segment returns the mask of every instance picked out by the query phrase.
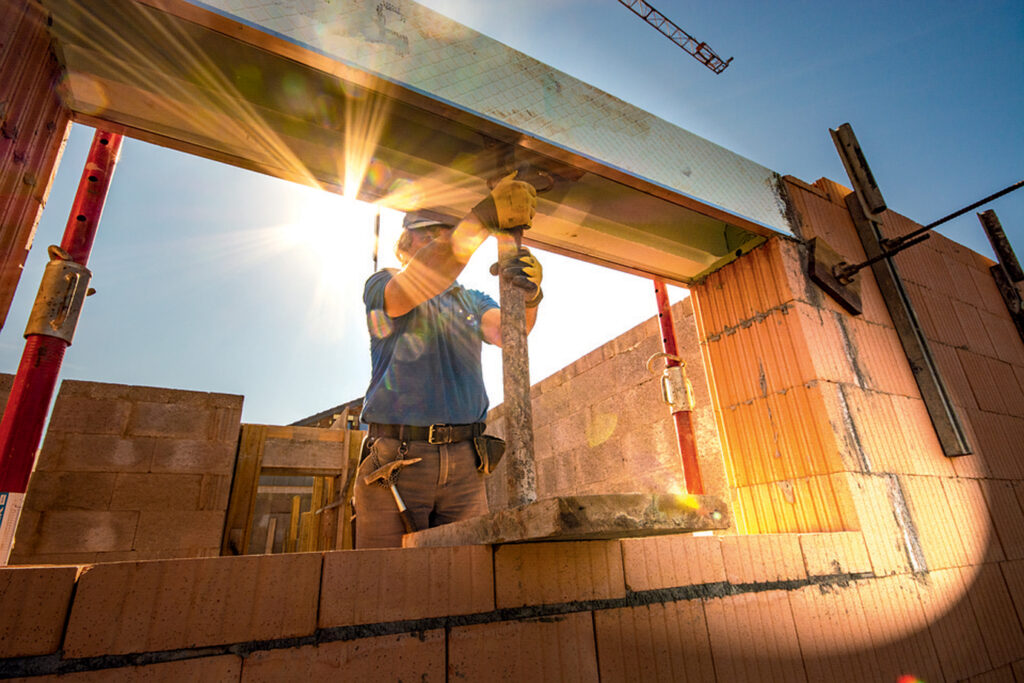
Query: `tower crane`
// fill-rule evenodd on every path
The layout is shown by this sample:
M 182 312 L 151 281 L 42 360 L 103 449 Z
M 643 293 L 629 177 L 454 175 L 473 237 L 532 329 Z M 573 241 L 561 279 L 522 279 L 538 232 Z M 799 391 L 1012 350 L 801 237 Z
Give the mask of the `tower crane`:
M 619 0 L 619 2 L 656 29 L 680 47 L 717 74 L 725 70 L 733 58 L 723 60 L 705 43 L 696 39 L 667 18 L 648 3 L 641 0 Z

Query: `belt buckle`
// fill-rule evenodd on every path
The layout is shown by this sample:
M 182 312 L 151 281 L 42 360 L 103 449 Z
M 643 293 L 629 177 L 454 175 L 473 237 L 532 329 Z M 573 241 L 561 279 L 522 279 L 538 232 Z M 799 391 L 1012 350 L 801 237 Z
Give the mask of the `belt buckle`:
M 428 435 L 428 443 L 435 445 L 440 445 L 452 442 L 451 441 L 451 425 L 445 424 L 433 424 L 429 426 Z M 435 433 L 439 431 L 443 433 L 447 430 L 446 435 L 435 437 Z

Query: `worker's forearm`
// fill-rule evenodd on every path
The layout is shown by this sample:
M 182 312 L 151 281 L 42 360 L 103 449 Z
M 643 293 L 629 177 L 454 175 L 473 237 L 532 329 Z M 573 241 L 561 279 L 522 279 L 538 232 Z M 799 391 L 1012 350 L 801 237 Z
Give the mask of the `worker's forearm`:
M 431 296 L 441 292 L 456 279 L 482 242 L 489 236 L 489 232 L 480 223 L 474 214 L 470 214 L 456 226 L 449 239 L 436 239 L 418 251 L 412 259 L 405 270 L 410 270 L 416 273 L 416 280 L 424 280 L 428 289 L 436 289 Z
M 458 224 L 448 239 L 436 239 L 419 249 L 406 266 L 396 274 L 386 289 L 385 298 L 386 312 L 392 316 L 402 315 L 442 292 L 454 282 L 476 250 L 489 234 L 474 215 L 470 215 Z

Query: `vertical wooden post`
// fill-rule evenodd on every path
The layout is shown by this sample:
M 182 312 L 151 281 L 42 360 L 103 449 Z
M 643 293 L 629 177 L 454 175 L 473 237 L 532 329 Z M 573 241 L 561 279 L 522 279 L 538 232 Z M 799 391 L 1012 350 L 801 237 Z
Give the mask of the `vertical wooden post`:
M 346 435 L 345 446 L 348 457 L 345 482 L 340 494 L 343 502 L 340 508 L 335 546 L 336 549 L 350 549 L 354 547 L 353 513 L 352 500 L 356 476 L 362 445 L 366 432 L 357 430 L 348 430 Z
M 226 519 L 221 551 L 221 555 L 243 555 L 248 553 L 251 540 L 251 535 L 264 448 L 267 435 L 267 425 L 242 425 Z
M 296 495 L 292 499 L 292 509 L 291 509 L 289 530 L 285 545 L 285 552 L 295 552 L 299 534 L 299 530 L 301 510 L 301 497 Z
M 264 554 L 272 554 L 276 535 L 276 530 L 277 518 L 271 515 L 268 521 L 268 528 L 264 551 Z
M 319 517 L 319 534 L 316 550 L 334 550 L 337 533 L 340 506 L 336 500 L 341 482 L 341 477 L 330 476 L 324 478 L 325 485 L 321 503 L 318 509 L 321 510 Z

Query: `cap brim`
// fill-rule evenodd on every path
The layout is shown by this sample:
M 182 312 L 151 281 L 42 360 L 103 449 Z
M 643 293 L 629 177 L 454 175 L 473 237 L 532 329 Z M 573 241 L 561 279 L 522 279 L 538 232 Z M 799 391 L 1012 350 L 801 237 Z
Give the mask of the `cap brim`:
M 420 220 L 410 221 L 402 226 L 406 230 L 416 230 L 434 227 L 453 228 L 454 226 L 435 220 L 424 219 Z

